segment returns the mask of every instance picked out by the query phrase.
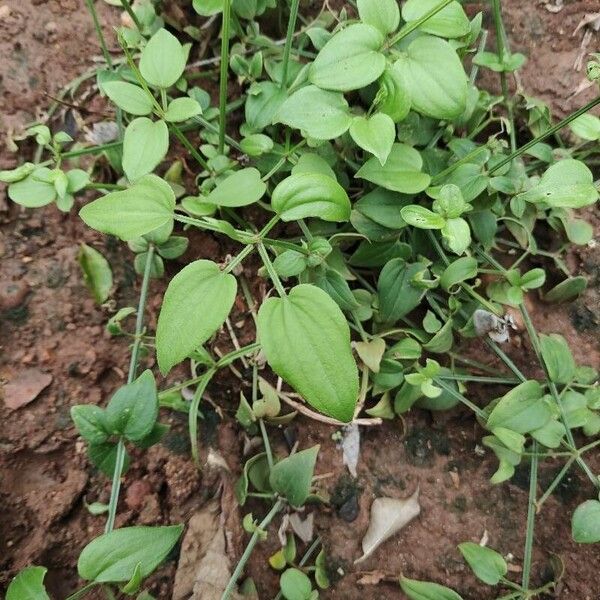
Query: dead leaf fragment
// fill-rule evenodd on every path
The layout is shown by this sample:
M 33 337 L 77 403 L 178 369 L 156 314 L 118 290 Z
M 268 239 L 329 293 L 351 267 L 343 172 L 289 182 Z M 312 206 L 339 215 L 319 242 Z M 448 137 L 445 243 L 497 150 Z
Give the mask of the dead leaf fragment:
M 309 543 L 312 539 L 314 535 L 314 513 L 310 513 L 305 519 L 302 519 L 299 513 L 295 512 L 289 516 L 289 524 L 296 535 L 305 543 Z
M 4 403 L 9 408 L 15 410 L 33 401 L 44 389 L 50 385 L 53 379 L 52 375 L 43 372 L 34 368 L 29 368 L 23 370 L 11 381 L 4 386 Z
M 354 564 L 362 562 L 368 558 L 381 544 L 399 531 L 420 513 L 420 505 L 418 501 L 419 489 L 417 488 L 413 495 L 406 499 L 378 498 L 372 503 L 371 510 L 370 523 L 367 531 L 362 541 L 363 554 Z
M 343 439 L 341 444 L 343 455 L 343 464 L 347 466 L 352 477 L 357 478 L 357 469 L 360 453 L 360 435 L 359 426 L 355 423 L 353 423 L 344 428 L 343 433 Z
M 226 539 L 222 515 L 218 501 L 212 501 L 191 517 L 183 540 L 178 567 L 176 572 L 172 600 L 220 600 L 223 593 L 231 576 L 230 560 L 226 552 Z M 240 600 L 239 594 L 235 593 L 229 597 L 235 600 Z
M 378 373 L 380 369 L 380 364 L 386 347 L 385 341 L 381 338 L 375 338 L 369 342 L 354 342 L 353 344 L 362 362 L 373 372 Z

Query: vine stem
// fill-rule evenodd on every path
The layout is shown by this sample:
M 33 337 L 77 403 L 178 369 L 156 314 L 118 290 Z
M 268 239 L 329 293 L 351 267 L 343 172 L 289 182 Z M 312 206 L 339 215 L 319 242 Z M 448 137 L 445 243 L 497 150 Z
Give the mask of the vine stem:
M 287 296 L 284 288 L 281 282 L 269 257 L 265 247 L 261 241 L 257 246 L 258 251 L 264 265 L 280 297 L 284 298 Z
M 491 175 L 534 146 L 545 139 L 555 134 L 581 115 L 585 114 L 600 103 L 600 96 L 599 96 L 576 111 L 572 113 L 558 123 L 513 152 L 507 157 L 492 167 L 488 174 Z
M 399 41 L 414 31 L 432 17 L 449 5 L 454 0 L 443 0 L 441 3 L 434 7 L 420 18 L 403 28 L 387 42 L 386 47 L 389 48 L 395 45 Z
M 153 244 L 150 244 L 147 253 L 143 277 L 136 318 L 135 333 L 135 339 L 132 347 L 127 382 L 128 384 L 132 383 L 136 376 L 140 349 L 142 341 L 142 337 L 145 308 L 155 248 Z M 105 528 L 105 533 L 111 532 L 114 528 L 121 483 L 121 477 L 125 459 L 125 445 L 123 439 L 120 438 L 117 445 L 109 505 L 107 522 Z
M 534 440 L 532 447 L 532 452 L 530 470 L 530 480 L 528 500 L 528 507 L 523 567 L 522 580 L 522 587 L 525 592 L 529 591 L 530 576 L 531 572 L 533 544 L 534 540 L 535 518 L 537 510 L 536 497 L 539 460 L 538 453 L 538 442 Z
M 227 585 L 220 600 L 228 600 L 233 591 L 240 576 L 255 546 L 258 543 L 261 531 L 267 527 L 284 506 L 284 500 L 278 499 L 269 512 L 261 522 L 253 533 Z
M 106 43 L 99 21 L 96 9 L 93 0 L 85 0 L 87 8 L 91 15 L 96 32 L 101 48 L 102 53 L 107 64 L 110 69 L 113 69 L 113 64 L 112 59 L 108 50 Z
M 504 56 L 508 53 L 508 49 L 505 44 L 505 31 L 502 17 L 501 0 L 492 0 L 496 33 L 496 39 L 497 51 L 501 63 L 504 63 Z M 510 138 L 511 152 L 516 151 L 516 138 L 514 114 L 514 109 L 513 104 L 510 98 L 507 79 L 504 69 L 500 74 L 501 87 L 504 101 L 508 113 L 508 117 L 510 125 Z
M 198 414 L 200 403 L 208 385 L 218 368 L 213 367 L 204 373 L 199 382 L 191 402 L 188 417 L 188 425 L 191 447 L 192 458 L 197 467 L 200 467 L 198 438 Z
M 291 49 L 294 31 L 298 14 L 299 4 L 299 0 L 292 0 L 287 30 L 286 39 L 283 56 L 282 77 L 280 88 L 285 89 L 287 85 L 287 79 Z
M 132 20 L 139 32 L 142 33 L 142 26 L 129 1 L 127 0 L 121 0 L 121 4 L 124 10 L 125 10 Z
M 219 100 L 219 142 L 218 146 L 220 154 L 223 154 L 225 143 L 226 117 L 228 82 L 229 44 L 229 40 L 231 16 L 231 0 L 225 0 L 223 3 L 222 26 L 220 73 Z

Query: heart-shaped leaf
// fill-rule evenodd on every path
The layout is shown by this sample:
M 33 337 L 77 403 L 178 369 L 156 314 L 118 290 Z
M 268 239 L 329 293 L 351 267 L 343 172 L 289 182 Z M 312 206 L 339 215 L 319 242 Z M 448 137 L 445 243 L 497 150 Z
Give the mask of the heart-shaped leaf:
M 162 161 L 168 151 L 169 143 L 169 135 L 166 123 L 161 120 L 154 122 L 146 117 L 139 117 L 131 122 L 126 128 L 123 143 L 123 154 L 122 165 L 128 179 L 132 182 L 149 173 Z
M 394 144 L 383 167 L 377 158 L 373 157 L 368 160 L 354 176 L 365 179 L 389 190 L 411 194 L 415 194 L 424 190 L 429 186 L 431 179 L 429 175 L 421 172 L 423 161 L 418 151 L 404 144 Z
M 348 422 L 352 419 L 358 395 L 358 381 L 357 368 L 351 352 L 349 327 L 341 310 L 328 294 L 313 285 L 303 284 L 293 288 L 288 296 L 281 298 L 269 298 L 261 306 L 258 316 L 258 336 L 269 364 L 273 370 L 289 384 L 313 407 L 325 414 L 343 422 Z
M 337 222 L 347 221 L 350 216 L 350 201 L 344 189 L 333 178 L 317 173 L 301 173 L 287 177 L 274 190 L 272 196 L 272 207 L 280 216 L 283 221 L 290 221 L 310 217 L 317 217 L 323 220 Z
M 396 130 L 393 119 L 385 113 L 378 113 L 369 118 L 367 117 L 358 116 L 353 119 L 350 128 L 350 134 L 358 146 L 369 152 L 377 157 L 383 167 L 391 151 L 396 135 Z
M 379 51 L 383 43 L 384 38 L 380 31 L 369 25 L 361 23 L 351 25 L 337 33 L 328 41 L 312 64 L 309 75 L 310 82 L 325 90 L 348 91 L 362 88 L 379 78 L 385 68 L 386 62 L 385 56 Z
M 156 335 L 157 360 L 162 373 L 166 374 L 176 364 L 180 362 L 206 341 L 224 322 L 232 308 L 237 290 L 237 282 L 233 275 L 222 272 L 216 263 L 206 260 L 198 260 L 185 267 L 172 279 L 166 291 L 157 326 Z
M 172 226 L 175 203 L 175 196 L 170 186 L 156 175 L 145 175 L 128 189 L 110 193 L 92 202 L 81 209 L 80 216 L 87 225 L 101 232 L 114 235 L 126 241 L 138 238 L 162 227 Z

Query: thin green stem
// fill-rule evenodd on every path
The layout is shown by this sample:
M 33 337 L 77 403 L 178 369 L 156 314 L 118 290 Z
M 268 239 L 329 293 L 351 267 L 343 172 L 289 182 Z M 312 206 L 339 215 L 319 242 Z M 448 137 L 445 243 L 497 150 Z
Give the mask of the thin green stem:
M 144 315 L 154 254 L 154 245 L 150 244 L 147 253 L 136 318 L 135 333 L 134 341 L 132 347 L 127 382 L 129 384 L 133 382 L 136 376 L 140 348 L 142 343 Z M 122 473 L 126 454 L 123 438 L 120 438 L 117 444 L 109 505 L 107 521 L 105 527 L 105 532 L 107 533 L 113 530 L 115 521 L 120 490 Z
M 271 447 L 264 422 L 262 418 L 259 421 L 259 425 L 267 458 L 268 466 L 269 464 L 269 469 L 272 469 L 274 464 L 272 451 Z
M 228 69 L 229 57 L 231 14 L 231 0 L 224 0 L 223 5 L 221 39 L 220 81 L 219 90 L 219 142 L 218 146 L 220 154 L 223 154 L 225 144 L 227 96 L 228 86 Z
M 67 597 L 65 600 L 77 600 L 85 595 L 93 588 L 97 586 L 102 584 L 98 582 L 91 582 Z
M 101 48 L 102 53 L 107 64 L 110 69 L 113 69 L 113 64 L 112 59 L 108 50 L 98 17 L 96 9 L 94 4 L 94 0 L 85 0 L 87 8 L 92 18 L 94 26 Z
M 452 387 L 445 384 L 443 379 L 440 377 L 434 377 L 433 380 L 435 384 L 443 389 L 450 395 L 464 404 L 469 408 L 480 418 L 485 422 L 487 420 L 487 416 L 485 412 L 459 392 Z
M 514 159 L 526 152 L 538 143 L 555 134 L 581 115 L 585 114 L 600 103 L 600 96 L 576 111 L 572 113 L 555 125 L 551 127 L 544 132 L 513 152 L 507 157 L 492 167 L 488 174 L 491 175 L 506 165 L 511 163 Z
M 462 381 L 476 383 L 506 385 L 516 385 L 522 382 L 519 379 L 506 377 L 492 377 L 468 375 L 461 375 L 452 373 L 452 374 L 439 375 L 440 378 L 445 380 Z
M 125 10 L 132 20 L 139 32 L 142 33 L 142 26 L 129 1 L 127 0 L 121 0 L 121 4 L 124 10 Z
M 297 567 L 301 567 L 305 566 L 321 543 L 321 539 L 317 536 L 305 553 L 299 562 Z M 280 600 L 283 592 L 279 591 L 273 600 Z
M 198 414 L 200 403 L 208 385 L 213 376 L 217 370 L 215 366 L 206 371 L 200 380 L 196 389 L 190 405 L 190 409 L 188 415 L 188 426 L 193 460 L 197 467 L 200 468 L 198 437 Z
M 196 149 L 180 129 L 174 124 L 170 122 L 169 127 L 170 129 L 184 146 L 190 153 L 194 158 L 206 171 L 210 172 L 212 171 L 207 162 L 199 153 Z
M 276 515 L 281 511 L 284 506 L 284 501 L 279 498 L 266 516 L 261 522 L 253 533 L 225 589 L 220 600 L 228 600 L 235 588 L 238 580 L 242 573 L 245 566 L 251 555 L 254 548 L 259 541 L 261 530 L 266 529 Z
M 99 182 L 94 182 L 86 185 L 84 189 L 93 190 L 99 189 L 104 190 L 121 191 L 127 189 L 126 187 L 118 184 L 105 183 Z
M 505 62 L 505 56 L 509 54 L 508 48 L 505 45 L 505 35 L 500 0 L 492 0 L 496 33 L 496 40 L 498 56 L 501 63 Z M 500 76 L 503 99 L 507 109 L 510 128 L 510 138 L 511 152 L 516 151 L 516 138 L 514 114 L 514 107 L 509 92 L 506 71 L 501 71 Z
M 470 162 L 477 156 L 482 152 L 488 149 L 487 145 L 483 145 L 477 147 L 462 158 L 456 161 L 450 165 L 444 170 L 436 175 L 432 178 L 431 185 L 436 185 L 443 181 L 446 177 L 456 170 L 460 166 Z
M 417 29 L 432 17 L 449 5 L 454 0 L 443 0 L 442 2 L 434 7 L 418 19 L 405 26 L 394 36 L 386 43 L 385 47 L 389 48 L 393 46 L 401 40 Z
M 532 447 L 533 454 L 531 458 L 530 473 L 530 480 L 528 500 L 528 508 L 524 554 L 522 581 L 522 587 L 524 591 L 529 590 L 530 577 L 531 571 L 536 509 L 537 480 L 539 460 L 537 452 L 538 441 L 534 441 Z
M 283 91 L 287 86 L 287 80 L 289 64 L 292 42 L 298 14 L 299 4 L 299 0 L 292 0 L 287 29 L 286 40 L 283 54 L 282 75 L 281 84 L 280 86 Z
M 575 456 L 571 456 L 549 486 L 546 491 L 542 496 L 536 503 L 537 512 L 539 512 L 542 506 L 545 502 L 551 495 L 567 473 L 571 467 L 575 460 Z
M 285 290 L 281 282 L 269 257 L 265 247 L 262 242 L 257 244 L 257 248 L 264 265 L 278 293 L 280 297 L 285 298 L 286 294 Z

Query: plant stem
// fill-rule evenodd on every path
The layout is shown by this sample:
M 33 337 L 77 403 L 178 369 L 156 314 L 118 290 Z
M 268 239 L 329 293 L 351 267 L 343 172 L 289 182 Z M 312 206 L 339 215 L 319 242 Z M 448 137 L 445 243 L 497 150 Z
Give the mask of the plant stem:
M 144 315 L 147 296 L 154 253 L 154 245 L 150 243 L 147 253 L 136 318 L 135 337 L 131 352 L 130 363 L 128 373 L 127 383 L 129 384 L 133 382 L 136 376 L 139 354 L 142 341 Z M 125 460 L 125 445 L 122 437 L 120 438 L 117 445 L 109 505 L 108 516 L 104 532 L 108 533 L 113 530 L 114 526 L 121 483 L 122 472 Z
M 469 408 L 480 418 L 485 422 L 487 420 L 487 416 L 485 412 L 480 408 L 469 400 L 463 395 L 450 386 L 446 385 L 441 377 L 434 377 L 433 380 L 435 384 L 443 389 L 450 395 L 464 404 Z
M 523 570 L 522 577 L 522 587 L 525 592 L 529 590 L 532 556 L 536 509 L 537 480 L 539 460 L 537 452 L 538 450 L 538 442 L 534 440 L 532 447 L 533 454 L 531 458 L 530 473 L 530 480 L 528 502 L 528 508 L 524 554 Z
M 194 158 L 204 169 L 210 173 L 211 169 L 206 161 L 199 153 L 179 128 L 174 124 L 170 122 L 169 127 L 179 140 L 190 153 Z
M 217 370 L 215 366 L 205 372 L 200 380 L 191 402 L 188 417 L 188 427 L 190 439 L 192 456 L 194 462 L 198 468 L 200 467 L 199 458 L 199 451 L 197 435 L 198 431 L 198 412 L 200 403 L 208 385 L 213 376 Z
M 555 134 L 574 120 L 589 111 L 600 103 L 600 96 L 599 96 L 581 108 L 569 115 L 564 119 L 510 154 L 510 155 L 491 168 L 488 174 L 491 175 L 506 165 L 512 162 L 513 159 L 521 155 L 534 146 L 548 137 Z
M 264 265 L 278 293 L 280 297 L 285 298 L 286 294 L 285 290 L 275 270 L 266 250 L 264 245 L 261 243 L 257 244 L 257 248 Z
M 287 85 L 287 78 L 291 48 L 299 7 L 299 0 L 292 0 L 287 30 L 286 40 L 283 54 L 282 77 L 280 88 L 285 89 Z
M 315 551 L 321 543 L 321 539 L 317 536 L 305 553 L 299 562 L 297 567 L 303 567 L 310 559 Z M 279 591 L 273 600 L 280 600 L 283 592 Z
M 228 600 L 235 588 L 238 580 L 254 548 L 259 540 L 260 530 L 264 530 L 271 522 L 274 518 L 282 509 L 284 505 L 284 501 L 279 498 L 263 520 L 258 526 L 257 530 L 254 531 L 237 565 L 222 595 L 221 600 Z
M 556 488 L 560 483 L 571 467 L 575 460 L 575 456 L 571 456 L 549 486 L 545 493 L 542 496 L 536 503 L 536 509 L 538 513 L 540 511 L 541 507 L 544 503 L 550 496 Z
M 102 190 L 106 190 L 121 191 L 127 189 L 126 187 L 118 184 L 105 183 L 99 182 L 93 182 L 86 185 L 84 189 L 93 190 L 98 189 Z
M 500 0 L 492 0 L 496 33 L 496 38 L 497 52 L 501 63 L 504 63 L 505 55 L 509 54 L 508 50 L 505 46 L 505 37 L 504 26 L 502 18 L 501 5 Z M 516 138 L 514 114 L 514 108 L 510 97 L 506 75 L 506 71 L 501 71 L 500 74 L 501 85 L 504 102 L 507 110 L 510 127 L 510 138 L 511 152 L 516 151 Z
M 443 0 L 441 3 L 434 7 L 420 18 L 416 20 L 404 27 L 386 43 L 385 47 L 389 48 L 395 45 L 399 41 L 411 33 L 432 17 L 449 5 L 454 0 Z
M 223 5 L 221 40 L 220 82 L 219 91 L 219 142 L 218 147 L 220 155 L 224 153 L 226 123 L 226 111 L 227 99 L 228 77 L 229 49 L 229 41 L 231 14 L 231 0 L 224 0 Z
M 106 43 L 101 27 L 98 17 L 96 9 L 94 4 L 94 0 L 85 0 L 88 10 L 92 18 L 94 26 L 101 48 L 102 53 L 107 64 L 110 69 L 114 68 L 113 67 L 113 63 L 109 52 Z
M 121 4 L 124 10 L 125 10 L 132 20 L 139 32 L 142 33 L 142 26 L 137 16 L 133 10 L 129 1 L 127 0 L 121 0 Z
M 487 143 L 486 145 L 479 146 L 470 152 L 462 158 L 456 161 L 450 165 L 444 170 L 436 175 L 432 178 L 431 185 L 436 185 L 441 182 L 457 168 L 463 164 L 468 163 L 483 151 L 488 149 Z

